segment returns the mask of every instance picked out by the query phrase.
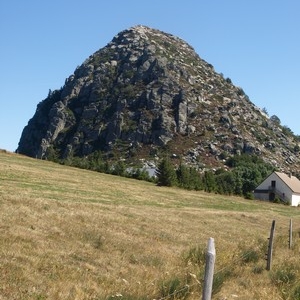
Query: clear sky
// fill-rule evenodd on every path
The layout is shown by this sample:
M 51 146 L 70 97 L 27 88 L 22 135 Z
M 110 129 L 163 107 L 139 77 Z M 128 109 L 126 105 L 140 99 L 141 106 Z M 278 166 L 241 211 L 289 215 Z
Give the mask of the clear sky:
M 266 108 L 269 114 L 278 116 L 282 125 L 287 125 L 295 134 L 300 135 L 300 73 L 300 40 L 299 36 L 300 26 L 300 0 L 294 0 L 184 0 L 153 0 L 149 1 L 137 0 L 53 0 L 49 1 L 33 0 L 0 0 L 0 64 L 0 148 L 12 151 L 16 150 L 23 129 L 35 112 L 37 104 L 48 96 L 49 89 L 54 90 L 63 86 L 66 78 L 90 55 L 107 44 L 120 31 L 139 24 L 149 26 L 178 36 L 193 46 L 199 56 L 214 66 L 216 71 L 231 79 L 234 84 L 241 87 L 255 105 L 261 108 Z

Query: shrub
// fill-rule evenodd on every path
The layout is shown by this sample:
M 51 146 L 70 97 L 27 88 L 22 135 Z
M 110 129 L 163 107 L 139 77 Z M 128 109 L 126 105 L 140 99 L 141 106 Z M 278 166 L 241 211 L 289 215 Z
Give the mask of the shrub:
M 174 277 L 174 278 L 162 283 L 160 291 L 161 295 L 159 295 L 165 299 L 186 299 L 189 294 L 189 287 L 187 283 L 183 284 L 179 278 L 178 277 Z
M 281 203 L 281 199 L 276 195 L 273 201 L 273 203 Z
M 294 283 L 297 278 L 297 276 L 296 271 L 292 265 L 287 265 L 277 270 L 273 273 L 272 272 L 271 278 L 274 284 L 280 287 L 281 287 L 284 285 L 289 285 L 293 283 Z
M 259 260 L 259 254 L 256 250 L 252 249 L 247 249 L 243 251 L 242 255 L 242 259 L 243 263 L 247 263 L 256 262 Z
M 300 299 L 300 285 L 299 285 L 294 289 L 293 294 L 293 299 Z
M 251 192 L 246 192 L 245 197 L 244 195 L 245 199 L 251 200 L 254 200 L 254 194 Z
M 260 274 L 265 270 L 265 266 L 259 265 L 261 266 L 254 266 L 252 270 L 253 273 L 256 274 Z

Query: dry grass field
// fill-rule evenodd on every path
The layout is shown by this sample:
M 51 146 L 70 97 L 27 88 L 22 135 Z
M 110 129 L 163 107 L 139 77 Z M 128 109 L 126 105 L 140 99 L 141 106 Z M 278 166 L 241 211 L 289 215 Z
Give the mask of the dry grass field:
M 275 300 L 284 299 L 300 299 L 300 243 L 299 239 L 300 225 L 300 209 L 286 206 L 200 192 L 161 187 L 150 183 L 77 169 L 0 151 L 0 299 L 68 299 L 72 300 L 91 299 L 124 299 L 128 300 L 147 299 L 201 299 L 205 259 L 204 255 L 209 237 L 214 237 L 217 252 L 213 300 L 240 299 L 246 300 L 253 299 Z M 271 272 L 266 271 L 265 256 L 272 220 L 276 220 L 273 263 Z M 293 248 L 288 250 L 288 228 L 291 217 L 293 221 Z

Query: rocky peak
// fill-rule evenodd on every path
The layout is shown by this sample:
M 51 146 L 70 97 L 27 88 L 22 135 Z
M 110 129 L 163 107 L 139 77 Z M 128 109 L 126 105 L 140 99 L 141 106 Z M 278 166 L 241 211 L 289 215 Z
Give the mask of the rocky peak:
M 166 149 L 176 157 L 180 157 L 188 163 L 201 168 L 222 165 L 222 158 L 239 153 L 255 153 L 283 169 L 290 168 L 299 163 L 299 158 L 293 150 L 296 144 L 294 137 L 284 135 L 281 127 L 273 123 L 249 99 L 242 89 L 233 85 L 230 80 L 215 72 L 213 66 L 201 59 L 191 46 L 178 37 L 144 26 L 135 26 L 116 35 L 108 45 L 91 55 L 65 82 L 64 86 L 59 90 L 49 93 L 48 97 L 39 104 L 35 114 L 23 131 L 17 151 L 33 157 L 46 158 L 52 150 L 65 158 L 71 155 L 84 156 L 98 150 L 102 151 L 117 159 L 121 157 L 128 160 L 152 159 Z

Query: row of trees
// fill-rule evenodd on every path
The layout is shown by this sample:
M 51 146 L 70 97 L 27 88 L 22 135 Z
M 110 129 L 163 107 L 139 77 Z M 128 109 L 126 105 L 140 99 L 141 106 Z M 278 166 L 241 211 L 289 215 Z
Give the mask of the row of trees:
M 62 160 L 56 159 L 55 161 L 63 164 L 83 169 L 86 169 L 102 173 L 110 174 L 119 176 L 132 178 L 146 181 L 155 182 L 155 178 L 150 176 L 148 172 L 143 168 L 138 166 L 134 167 L 129 167 L 124 161 L 120 160 L 116 162 L 111 162 L 107 159 L 103 157 L 103 153 L 100 151 L 96 151 L 88 156 L 84 157 L 73 156 L 71 155 L 67 158 Z
M 167 156 L 161 160 L 157 168 L 154 176 L 150 176 L 148 172 L 141 167 L 130 167 L 126 165 L 124 161 L 110 162 L 103 157 L 103 153 L 97 151 L 87 157 L 83 158 L 72 156 L 60 162 L 64 164 L 99 172 L 154 182 L 161 186 L 174 186 L 190 190 L 203 190 L 207 192 L 212 192 L 222 194 L 243 196 L 247 198 L 252 198 L 252 192 L 260 182 L 261 182 L 275 169 L 269 164 L 265 163 L 262 159 L 257 156 L 244 154 L 231 157 L 226 161 L 227 169 L 219 169 L 215 171 L 208 170 L 204 172 L 198 172 L 196 168 L 188 166 L 181 162 L 177 168 L 174 167 L 171 159 Z
M 245 155 L 235 156 L 228 159 L 226 163 L 229 169 L 229 172 L 224 169 L 220 169 L 214 172 L 210 171 L 206 171 L 202 174 L 199 174 L 196 169 L 182 164 L 175 170 L 171 163 L 170 159 L 164 158 L 159 165 L 156 173 L 157 177 L 157 184 L 165 186 L 178 186 L 187 189 L 204 190 L 204 191 L 230 195 L 239 195 L 248 198 L 252 198 L 252 192 L 257 186 L 261 182 L 275 169 L 272 166 L 266 163 L 261 159 L 256 156 L 249 155 Z

